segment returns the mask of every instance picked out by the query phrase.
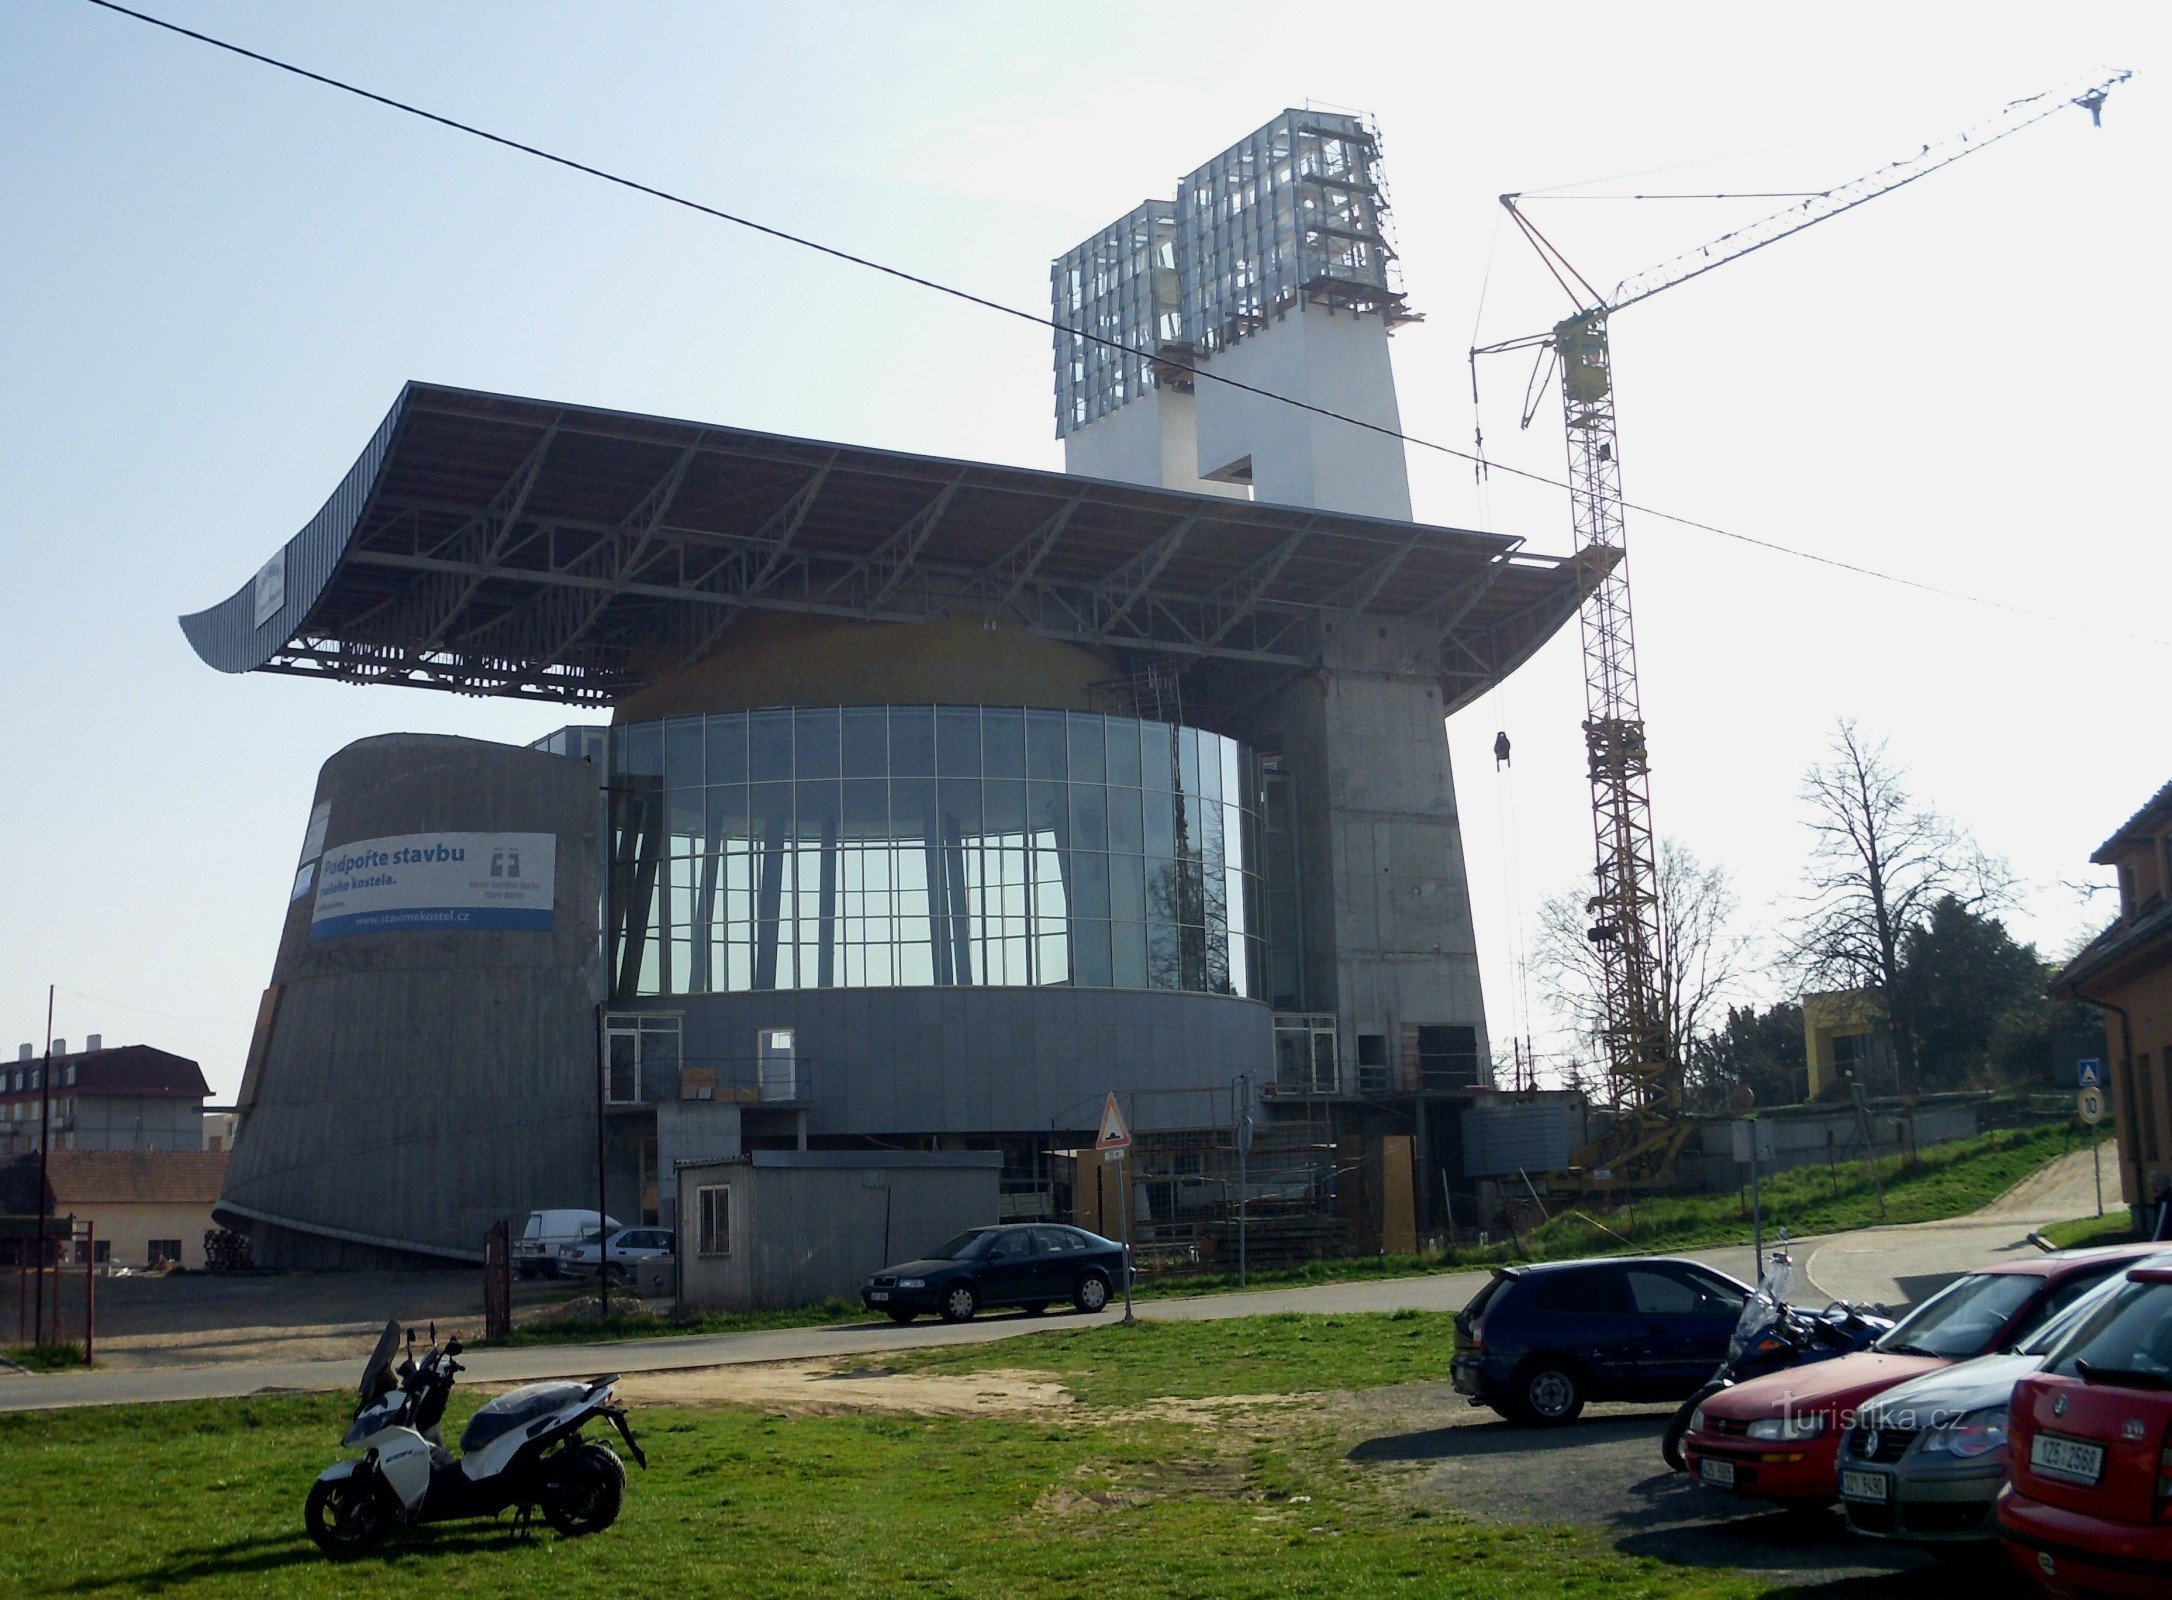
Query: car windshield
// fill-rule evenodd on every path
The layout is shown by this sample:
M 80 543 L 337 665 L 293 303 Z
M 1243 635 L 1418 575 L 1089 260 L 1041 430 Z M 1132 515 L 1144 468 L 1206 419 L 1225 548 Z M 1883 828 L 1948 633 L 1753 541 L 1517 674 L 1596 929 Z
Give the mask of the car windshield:
M 1978 1273 L 1963 1277 L 1906 1316 L 1873 1347 L 1883 1352 L 1963 1359 L 1985 1352 L 2010 1319 L 2042 1285 L 2042 1280 L 2029 1273 Z
M 957 1235 L 929 1253 L 928 1259 L 943 1260 L 961 1260 L 972 1259 L 980 1255 L 994 1235 L 990 1230 L 973 1230 Z
M 2114 1292 L 2101 1302 L 2093 1302 L 2090 1314 L 2071 1330 L 2052 1355 L 2046 1369 L 2056 1374 L 2078 1376 L 2089 1382 L 2153 1389 L 2172 1389 L 2172 1283 L 2120 1281 Z

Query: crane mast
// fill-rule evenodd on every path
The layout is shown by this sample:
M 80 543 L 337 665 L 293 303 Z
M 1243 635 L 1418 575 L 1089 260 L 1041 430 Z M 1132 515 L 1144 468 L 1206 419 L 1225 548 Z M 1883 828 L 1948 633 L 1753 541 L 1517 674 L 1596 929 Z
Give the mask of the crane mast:
M 1688 1130 L 1681 1118 L 1681 1042 L 1673 1037 L 1656 844 L 1651 815 L 1648 750 L 1638 688 L 1608 320 L 1615 312 L 1937 171 L 2075 104 L 2098 123 L 2108 92 L 2132 75 L 2121 70 L 2075 93 L 2050 92 L 2014 102 L 1972 128 L 1622 280 L 1609 295 L 1598 293 L 1518 207 L 1519 194 L 1502 195 L 1500 201 L 1578 309 L 1548 331 L 1472 351 L 1477 356 L 1532 347 L 1549 351 L 1558 365 L 1579 580 L 1586 596 L 1580 612 L 1586 707 L 1583 729 L 1595 838 L 1594 892 L 1586 906 L 1601 975 L 1606 1021 L 1603 1041 L 1615 1123 L 1576 1157 L 1575 1177 L 1586 1188 L 1640 1187 L 1666 1182 Z

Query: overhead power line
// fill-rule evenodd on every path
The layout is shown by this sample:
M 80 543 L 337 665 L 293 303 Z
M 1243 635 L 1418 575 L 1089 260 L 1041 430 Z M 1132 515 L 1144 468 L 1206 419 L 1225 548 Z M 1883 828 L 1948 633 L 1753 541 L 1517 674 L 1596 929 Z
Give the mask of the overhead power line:
M 1042 329 L 1131 355 L 1142 353 L 1114 339 L 1062 324 L 1055 319 L 712 205 L 246 47 L 110 0 L 85 0 L 91 5 L 311 82 L 604 182 Z M 1626 500 L 1623 507 L 1644 516 L 1779 554 L 1928 594 L 2071 627 L 2084 627 L 2172 649 L 2172 640 L 2107 628 L 1802 549 Z M 1568 481 L 1497 462 L 1477 454 L 1196 367 L 1194 378 L 1256 396 L 1499 473 L 1558 490 L 1569 491 Z

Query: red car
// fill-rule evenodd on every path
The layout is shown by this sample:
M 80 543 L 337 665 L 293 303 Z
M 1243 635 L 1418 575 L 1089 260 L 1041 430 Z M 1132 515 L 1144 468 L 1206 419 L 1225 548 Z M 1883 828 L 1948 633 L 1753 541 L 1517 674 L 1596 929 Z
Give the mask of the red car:
M 2000 1533 L 2010 1558 L 2047 1593 L 2065 1599 L 2081 1596 L 2162 1597 L 2172 1593 L 2172 1269 L 2152 1267 L 2131 1271 L 2128 1282 L 2059 1344 L 2038 1372 L 2017 1384 L 2010 1407 L 2010 1482 L 1997 1504 Z
M 1688 1472 L 1704 1486 L 1802 1508 L 1823 1507 L 1839 1497 L 1838 1451 L 1862 1404 L 1895 1385 L 1946 1365 L 2016 1345 L 2094 1285 L 2139 1258 L 2163 1251 L 2163 1246 L 2142 1245 L 2055 1253 L 1967 1274 L 1928 1300 L 1865 1351 L 1764 1376 L 1721 1390 L 1699 1406 L 1683 1443 Z

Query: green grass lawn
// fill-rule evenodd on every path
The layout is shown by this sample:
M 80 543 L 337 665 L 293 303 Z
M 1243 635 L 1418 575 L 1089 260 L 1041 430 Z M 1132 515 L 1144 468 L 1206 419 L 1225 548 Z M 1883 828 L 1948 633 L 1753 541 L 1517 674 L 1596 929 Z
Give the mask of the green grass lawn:
M 619 1597 L 627 1595 L 1069 1597 L 1092 1591 L 1174 1599 L 1455 1595 L 1473 1600 L 1737 1600 L 1767 1592 L 1765 1585 L 1729 1572 L 1672 1568 L 1620 1555 L 1572 1529 L 1493 1527 L 1406 1499 L 1391 1476 L 1349 1463 L 1324 1426 L 1094 1419 L 927 1419 L 905 1416 L 781 1417 L 746 1408 L 651 1409 L 635 1418 L 654 1467 L 632 1471 L 624 1516 L 605 1534 L 567 1542 L 542 1529 L 525 1542 L 488 1523 L 399 1532 L 379 1554 L 345 1567 L 321 1560 L 300 1529 L 307 1483 L 335 1458 L 349 1407 L 334 1396 L 0 1415 L 0 1595 L 226 1596 Z M 1038 1341 L 1035 1354 L 1101 1404 L 1173 1394 L 1386 1380 L 1440 1360 L 1438 1318 L 1280 1318 L 1258 1323 L 1096 1330 Z M 959 1360 L 1002 1365 L 1011 1353 L 976 1350 Z
M 1142 1322 L 1058 1331 L 996 1347 L 965 1345 L 901 1351 L 880 1364 L 890 1370 L 958 1373 L 1002 1367 L 1047 1371 L 1086 1406 L 1126 1406 L 1161 1397 L 1189 1399 L 1365 1388 L 1444 1377 L 1453 1338 L 1452 1314 L 1406 1310 L 1391 1313 L 1293 1314 L 1202 1322 Z
M 2048 1225 L 2039 1230 L 2041 1236 L 2059 1248 L 2083 1248 L 2132 1242 L 2139 1238 L 2124 1207 L 2120 1206 L 2101 1217 L 2091 1216 Z

